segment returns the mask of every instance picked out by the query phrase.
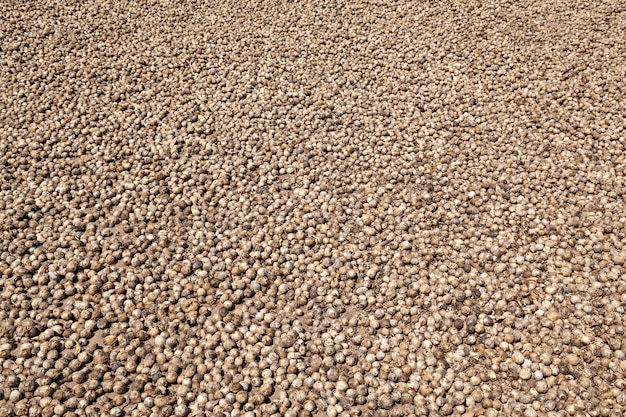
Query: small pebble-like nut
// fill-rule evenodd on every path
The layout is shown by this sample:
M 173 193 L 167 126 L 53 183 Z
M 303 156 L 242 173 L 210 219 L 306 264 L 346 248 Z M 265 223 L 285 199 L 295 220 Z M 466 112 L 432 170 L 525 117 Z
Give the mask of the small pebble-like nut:
M 23 358 L 28 358 L 32 356 L 33 352 L 33 347 L 34 347 L 32 343 L 27 342 L 19 346 L 18 351 L 18 357 Z
M 124 382 L 122 381 L 118 381 L 113 384 L 113 392 L 115 392 L 117 394 L 122 394 L 126 393 L 128 389 L 128 385 Z
M 462 393 L 464 392 L 455 391 L 457 392 L 454 392 L 451 398 L 451 400 L 454 405 L 458 405 L 465 404 L 466 398 L 466 396 Z
M 11 373 L 5 378 L 5 382 L 7 386 L 12 388 L 16 387 L 20 384 L 20 380 L 19 376 L 13 373 Z
M 67 409 L 66 409 L 65 405 L 61 404 L 57 404 L 59 405 L 54 406 L 54 414 L 58 416 L 64 416 L 66 412 Z
M 513 353 L 512 357 L 511 357 L 514 363 L 519 364 L 521 365 L 525 360 L 525 358 L 523 354 L 517 351 Z
M 249 398 L 249 402 L 254 405 L 259 405 L 264 403 L 266 399 L 265 395 L 259 392 L 254 392 Z
M 394 401 L 390 395 L 384 394 L 378 398 L 378 405 L 381 409 L 388 410 L 392 408 L 394 404 Z
M 23 416 L 27 415 L 29 408 L 28 404 L 26 400 L 22 400 L 16 404 L 15 405 L 13 410 L 15 415 L 19 416 Z
M 176 382 L 178 379 L 178 375 L 176 372 L 172 371 L 168 371 L 165 376 L 166 381 L 171 384 Z
M 309 399 L 310 400 L 305 401 L 303 405 L 303 409 L 307 411 L 312 413 L 316 408 L 316 405 L 314 401 Z
M 575 366 L 579 364 L 580 363 L 580 359 L 578 355 L 574 354 L 568 354 L 565 359 L 568 364 L 572 366 Z
M 161 395 L 158 395 L 158 396 L 154 398 L 154 405 L 159 408 L 163 408 L 164 407 L 169 403 L 169 399 L 165 396 Z
M 542 352 L 540 356 L 541 363 L 542 363 L 547 366 L 552 364 L 553 359 L 551 354 L 550 354 L 546 352 Z
M 259 389 L 259 391 L 262 395 L 267 396 L 271 396 L 274 392 L 274 387 L 270 384 L 263 384 Z
M 527 368 L 522 368 L 519 372 L 519 377 L 523 380 L 527 380 L 531 378 L 532 376 L 532 372 Z
M 23 393 L 19 390 L 15 389 L 17 390 L 11 390 L 8 398 L 10 402 L 15 403 L 19 402 L 23 397 Z
M 0 344 L 0 358 L 2 359 L 6 359 L 10 356 L 12 348 L 13 348 L 11 344 L 7 342 L 5 342 Z
M 337 382 L 336 387 L 338 391 L 346 391 L 348 388 L 349 387 L 346 381 L 340 380 L 338 381 Z
M 120 395 L 115 395 L 112 400 L 112 402 L 114 405 L 119 407 L 120 406 L 124 404 L 126 400 L 124 396 Z
M 205 393 L 199 393 L 196 398 L 196 402 L 200 408 L 202 408 L 207 404 L 208 400 L 207 394 Z
M 182 302 L 182 309 L 185 313 L 189 313 L 194 312 L 198 310 L 199 306 L 198 302 L 196 300 L 190 299 L 192 300 L 186 300 Z
M 245 404 L 248 400 L 248 393 L 244 391 L 240 391 L 236 393 L 235 398 L 238 404 Z
M 536 387 L 537 392 L 544 394 L 548 391 L 549 387 L 547 383 L 544 381 L 538 381 Z
M 527 407 L 524 412 L 524 416 L 529 417 L 535 417 L 538 415 L 536 410 L 535 410 L 531 407 Z
M 626 262 L 626 255 L 622 252 L 617 252 L 612 255 L 612 261 L 617 265 L 624 265 Z
M 89 352 L 83 351 L 78 354 L 77 358 L 81 363 L 85 364 L 91 362 L 92 358 L 92 356 Z
M 174 415 L 177 417 L 185 417 L 189 414 L 189 410 L 186 404 L 180 404 L 175 407 L 174 408 Z
M 113 335 L 109 335 L 105 337 L 103 341 L 105 346 L 110 346 L 117 342 L 117 336 Z
M 546 313 L 546 317 L 552 321 L 556 321 L 560 318 L 560 314 L 556 311 L 553 311 L 553 310 Z

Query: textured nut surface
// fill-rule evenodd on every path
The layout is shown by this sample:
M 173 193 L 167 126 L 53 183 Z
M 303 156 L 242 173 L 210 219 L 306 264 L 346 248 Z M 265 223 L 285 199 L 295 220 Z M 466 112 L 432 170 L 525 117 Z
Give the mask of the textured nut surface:
M 202 1 L 136 0 L 9 1 L 0 6 L 0 415 L 72 416 L 411 415 L 624 415 L 626 404 L 624 322 L 626 303 L 626 121 L 626 10 L 619 0 L 480 1 L 414 2 L 403 0 Z

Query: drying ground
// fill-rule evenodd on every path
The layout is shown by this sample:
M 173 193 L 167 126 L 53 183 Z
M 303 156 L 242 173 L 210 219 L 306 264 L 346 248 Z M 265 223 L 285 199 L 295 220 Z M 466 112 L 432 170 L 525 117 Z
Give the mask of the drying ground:
M 626 132 L 626 8 L 622 0 L 418 1 L 392 0 L 213 1 L 26 1 L 2 0 L 0 12 L 0 417 L 239 416 L 622 416 L 626 407 L 625 309 L 626 305 Z

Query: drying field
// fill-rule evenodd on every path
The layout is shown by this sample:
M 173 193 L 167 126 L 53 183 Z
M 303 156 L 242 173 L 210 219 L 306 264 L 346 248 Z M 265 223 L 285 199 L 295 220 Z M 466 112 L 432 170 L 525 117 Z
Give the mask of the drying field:
M 533 0 L 419 0 L 31 1 L 1 0 L 0 5 L 0 417 L 371 416 L 624 416 L 626 407 L 626 8 L 623 1 Z

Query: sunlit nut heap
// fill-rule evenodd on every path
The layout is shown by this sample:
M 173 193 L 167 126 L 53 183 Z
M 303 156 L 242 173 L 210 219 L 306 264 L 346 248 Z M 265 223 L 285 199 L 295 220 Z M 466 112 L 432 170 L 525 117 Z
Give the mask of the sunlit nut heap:
M 193 1 L 9 1 L 0 8 L 0 417 L 399 416 L 623 416 L 626 409 L 626 151 L 626 9 L 622 1 L 474 1 L 419 2 L 403 0 Z

